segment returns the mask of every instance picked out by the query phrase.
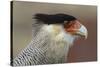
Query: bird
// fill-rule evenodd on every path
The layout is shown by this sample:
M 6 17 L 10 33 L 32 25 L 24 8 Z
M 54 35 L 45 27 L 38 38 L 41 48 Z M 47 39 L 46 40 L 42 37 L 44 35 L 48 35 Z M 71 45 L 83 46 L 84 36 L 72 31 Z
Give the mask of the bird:
M 51 64 L 66 63 L 67 61 L 67 57 L 71 46 L 72 47 L 73 45 L 75 40 L 77 39 L 84 38 L 82 39 L 87 39 L 88 33 L 87 28 L 75 17 L 71 15 L 62 13 L 54 14 L 48 14 L 40 13 L 36 13 L 33 17 L 33 19 L 35 19 L 34 23 L 32 25 L 32 39 L 28 45 L 28 46 L 23 49 L 22 50 L 12 61 L 13 64 L 11 65 L 16 66 L 23 66 L 34 65 Z

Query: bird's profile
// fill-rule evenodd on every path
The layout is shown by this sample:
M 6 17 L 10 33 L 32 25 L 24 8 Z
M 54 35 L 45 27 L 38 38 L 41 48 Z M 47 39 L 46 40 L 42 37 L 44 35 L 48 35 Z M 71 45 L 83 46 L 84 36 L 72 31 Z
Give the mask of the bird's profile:
M 37 13 L 39 14 L 35 14 L 34 19 L 36 19 L 36 20 L 33 24 L 33 28 L 32 32 L 33 38 L 27 47 L 21 51 L 18 55 L 12 62 L 13 62 L 13 66 L 18 66 L 31 65 L 48 64 L 60 63 L 64 63 L 68 60 L 67 59 L 68 52 L 70 48 L 73 44 L 73 43 L 76 38 L 80 38 L 82 37 L 87 38 L 87 30 L 85 26 L 80 23 L 80 21 L 78 21 L 78 19 L 73 16 L 65 14 L 51 14 L 53 15 L 47 14 L 43 14 Z

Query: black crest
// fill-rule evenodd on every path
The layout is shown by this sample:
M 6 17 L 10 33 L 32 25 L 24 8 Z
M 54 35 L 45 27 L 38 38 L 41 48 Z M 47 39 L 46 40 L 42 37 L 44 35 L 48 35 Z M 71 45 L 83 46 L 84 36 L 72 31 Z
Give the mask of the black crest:
M 45 23 L 46 24 L 53 24 L 64 23 L 64 21 L 70 21 L 75 20 L 77 19 L 73 16 L 65 14 L 55 14 L 51 15 L 47 14 L 35 14 L 35 17 L 33 17 L 39 21 L 41 21 Z

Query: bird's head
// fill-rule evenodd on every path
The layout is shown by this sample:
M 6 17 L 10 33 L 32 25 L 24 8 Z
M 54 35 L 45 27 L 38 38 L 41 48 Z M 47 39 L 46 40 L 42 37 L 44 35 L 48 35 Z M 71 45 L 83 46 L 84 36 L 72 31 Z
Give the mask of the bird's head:
M 53 33 L 58 33 L 58 34 L 62 32 L 61 29 L 62 31 L 62 26 L 63 28 L 63 29 L 66 34 L 70 34 L 72 36 L 77 38 L 78 36 L 78 38 L 81 37 L 83 38 L 83 36 L 86 40 L 88 33 L 86 27 L 82 24 L 81 23 L 78 19 L 73 16 L 65 14 L 57 14 L 53 15 L 43 14 L 36 14 L 35 17 L 35 19 L 39 20 L 37 21 L 42 21 L 43 23 L 47 25 L 48 26 L 44 29 L 50 30 L 48 31 L 53 31 Z
M 87 31 L 86 27 L 77 20 L 73 20 L 68 22 L 67 21 L 64 21 L 68 23 L 65 23 L 64 25 L 65 31 L 73 36 L 79 37 L 83 37 L 83 38 L 87 39 L 88 32 Z

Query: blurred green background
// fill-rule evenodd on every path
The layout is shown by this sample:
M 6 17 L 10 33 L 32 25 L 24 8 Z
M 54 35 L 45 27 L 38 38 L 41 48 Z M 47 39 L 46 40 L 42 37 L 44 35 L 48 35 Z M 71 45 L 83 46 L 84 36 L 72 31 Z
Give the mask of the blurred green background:
M 32 19 L 32 18 L 34 14 L 39 13 L 55 14 L 56 13 L 63 13 L 67 14 L 72 15 L 79 19 L 83 25 L 84 24 L 87 27 L 88 31 L 88 38 L 87 40 L 83 40 L 81 39 L 77 41 L 75 41 L 73 48 L 72 46 L 69 52 L 68 58 L 68 62 L 72 62 L 89 61 L 96 61 L 97 59 L 97 8 L 96 6 L 80 5 L 63 4 L 56 4 L 44 3 L 28 2 L 14 1 L 13 4 L 13 49 L 12 47 L 13 51 L 13 53 L 14 59 L 18 53 L 24 48 L 28 45 L 32 38 L 32 23 L 36 22 Z

